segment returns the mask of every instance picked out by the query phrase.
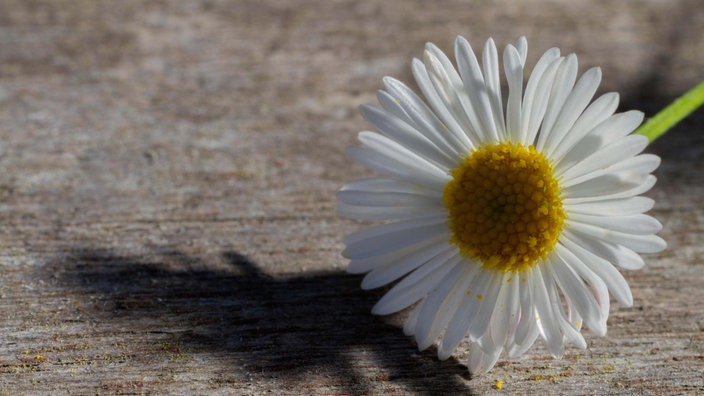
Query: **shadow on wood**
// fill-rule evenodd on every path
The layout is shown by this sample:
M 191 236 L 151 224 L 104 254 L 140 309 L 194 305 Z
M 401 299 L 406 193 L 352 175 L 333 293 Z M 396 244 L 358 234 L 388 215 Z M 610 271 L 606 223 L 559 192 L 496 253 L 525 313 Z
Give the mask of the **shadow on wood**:
M 336 384 L 345 384 L 345 393 L 374 392 L 390 380 L 414 392 L 470 393 L 467 369 L 454 358 L 440 362 L 432 351 L 420 353 L 398 327 L 370 314 L 370 309 L 379 294 L 359 290 L 359 278 L 340 271 L 307 273 L 292 277 L 275 278 L 263 273 L 257 265 L 237 252 L 224 252 L 223 257 L 229 267 L 220 271 L 196 269 L 205 267 L 199 260 L 176 252 L 167 252 L 165 262 L 146 262 L 101 251 L 78 251 L 58 266 L 66 270 L 58 277 L 65 287 L 91 301 L 83 316 L 146 337 L 167 333 L 189 353 L 220 354 L 250 378 L 288 384 L 311 382 L 310 386 L 318 387 L 321 376 L 332 376 Z

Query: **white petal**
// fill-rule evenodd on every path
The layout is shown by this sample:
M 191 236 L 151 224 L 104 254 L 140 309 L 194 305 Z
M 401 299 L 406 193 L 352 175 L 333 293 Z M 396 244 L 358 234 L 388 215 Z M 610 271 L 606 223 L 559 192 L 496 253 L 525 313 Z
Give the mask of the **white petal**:
M 445 360 L 451 355 L 468 332 L 469 327 L 480 308 L 480 302 L 476 296 L 483 295 L 488 286 L 493 275 L 492 271 L 479 271 L 470 284 L 465 293 L 459 309 L 452 318 L 442 339 L 438 347 L 438 356 L 440 360 Z
M 511 343 L 506 349 L 510 357 L 514 358 L 520 356 L 528 350 L 534 343 L 540 333 L 537 325 L 534 305 L 531 298 L 532 282 L 531 277 L 522 275 L 519 287 L 519 292 L 521 309 L 520 314 L 521 316 L 516 328 L 515 336 Z
M 527 351 L 534 343 L 540 333 L 537 324 L 535 306 L 532 297 L 533 281 L 532 271 L 526 273 L 516 274 L 516 281 L 519 287 L 520 317 L 516 327 L 515 336 L 512 342 L 506 349 L 510 357 L 518 357 Z
M 514 44 L 514 46 L 518 51 L 520 55 L 521 63 L 524 67 L 526 61 L 528 48 L 528 44 L 527 40 L 525 36 L 521 36 Z
M 568 313 L 568 317 L 567 319 L 572 326 L 574 327 L 575 331 L 580 332 L 583 324 L 583 319 L 577 310 L 568 302 L 567 305 Z M 586 343 L 585 346 L 586 348 Z
M 590 214 L 599 216 L 630 215 L 643 213 L 648 211 L 654 207 L 654 199 L 638 196 L 636 197 L 624 198 L 594 202 L 588 202 L 576 204 L 562 204 L 565 211 L 571 214 L 579 213 L 584 214 Z
M 435 291 L 432 292 L 424 302 L 423 310 L 419 313 L 422 320 L 418 321 L 415 332 L 416 337 L 416 341 L 420 350 L 424 350 L 432 344 L 449 322 L 460 306 L 460 302 L 465 295 L 466 290 L 472 280 L 481 267 L 476 262 L 475 265 L 460 265 L 456 267 L 458 270 L 449 273 Z
M 545 153 L 549 158 L 559 145 L 570 130 L 580 115 L 585 109 L 596 91 L 601 80 L 601 71 L 597 66 L 585 72 L 576 84 L 566 100 L 562 110 L 558 116 L 550 134 L 550 139 L 546 140 Z
M 640 253 L 656 253 L 666 249 L 666 242 L 656 235 L 635 235 L 614 231 L 599 227 L 580 223 L 569 223 L 568 227 L 572 230 L 591 236 L 610 243 L 619 244 Z
M 619 95 L 613 92 L 604 94 L 594 101 L 580 116 L 567 134 L 555 149 L 551 156 L 555 162 L 560 162 L 569 151 L 576 145 L 590 132 L 597 126 L 609 118 L 618 107 L 619 99 Z
M 407 220 L 365 228 L 347 236 L 345 240 L 346 248 L 343 252 L 344 256 L 352 259 L 369 257 L 378 255 L 420 242 L 425 240 L 443 235 L 447 235 L 448 229 L 446 222 L 446 217 L 429 217 Z
M 648 145 L 648 138 L 642 135 L 631 135 L 606 146 L 567 169 L 568 168 L 559 168 L 555 169 L 555 174 L 559 177 L 567 181 L 601 168 L 606 168 L 623 160 L 634 156 L 642 151 Z
M 661 164 L 661 159 L 657 155 L 651 154 L 642 154 L 637 156 L 620 162 L 615 164 L 609 168 L 609 171 L 614 172 L 622 172 L 626 171 L 645 174 L 653 172 Z
M 447 212 L 445 208 L 435 209 L 427 207 L 417 206 L 391 206 L 387 207 L 381 206 L 357 206 L 338 201 L 336 207 L 337 214 L 343 217 L 364 220 L 393 220 L 410 219 L 422 217 L 426 215 L 430 212 L 440 215 Z
M 555 167 L 555 172 L 560 174 L 591 155 L 594 154 L 611 143 L 620 139 L 626 136 L 638 127 L 642 121 L 643 117 L 643 113 L 638 111 L 629 111 L 624 113 L 615 114 L 596 126 L 582 139 L 561 159 L 557 163 Z
M 510 358 L 516 358 L 522 355 L 533 345 L 539 334 L 539 331 L 535 321 L 525 324 L 526 332 L 526 336 L 522 338 L 520 342 L 517 340 L 506 348 L 507 353 Z
M 612 263 L 626 269 L 633 270 L 643 268 L 644 262 L 641 256 L 632 250 L 620 245 L 607 242 L 593 237 L 589 235 L 576 232 L 571 232 L 571 230 L 563 230 L 567 236 L 582 246 L 586 249 Z
M 487 372 L 496 364 L 502 348 L 498 347 L 493 351 L 487 354 L 481 349 L 477 343 L 473 343 L 471 346 L 468 361 L 468 368 L 470 373 L 475 374 L 481 374 Z
M 548 288 L 555 289 L 554 281 L 547 270 L 543 270 L 538 266 L 531 269 L 534 284 L 533 285 L 532 296 L 538 316 L 536 320 L 543 339 L 548 350 L 553 357 L 557 358 L 561 357 L 564 351 L 563 334 L 555 310 L 561 307 L 553 307 L 552 301 L 550 300 Z
M 552 48 L 544 53 L 536 64 L 532 71 L 526 86 L 525 93 L 522 104 L 521 117 L 521 131 L 520 136 L 524 137 L 523 145 L 533 144 L 533 140 L 540 124 L 542 120 L 542 114 L 538 114 L 537 108 L 534 104 L 537 100 L 541 100 L 544 93 L 546 96 L 549 91 L 538 93 L 538 87 L 542 78 L 544 73 L 553 65 L 554 61 L 559 58 L 560 52 L 558 48 Z M 554 65 L 555 68 L 560 65 Z
M 454 252 L 438 255 L 399 282 L 376 303 L 372 309 L 372 313 L 378 315 L 386 315 L 397 312 L 408 307 L 426 296 L 439 283 L 441 279 L 457 265 L 462 261 Z
M 563 189 L 563 205 L 569 205 L 590 202 L 627 198 L 638 195 L 650 190 L 657 180 L 655 176 L 638 174 L 624 173 L 620 174 L 607 174 L 573 186 L 568 187 Z
M 367 147 L 359 147 L 355 146 L 347 148 L 347 155 L 352 159 L 367 167 L 380 173 L 412 183 L 438 189 L 442 189 L 447 182 L 451 179 L 449 175 L 426 160 L 391 140 L 380 135 L 371 133 L 367 134 L 360 134 L 360 138 Z
M 521 61 L 521 56 L 515 48 L 511 46 L 507 46 L 503 52 L 504 69 L 508 84 L 508 89 L 509 93 L 507 102 L 506 117 L 506 134 L 509 140 L 515 142 L 522 143 L 526 137 L 522 134 L 523 130 L 521 126 L 522 112 L 522 99 L 523 71 L 523 65 Z
M 381 177 L 370 177 L 351 181 L 341 188 L 341 192 L 347 190 L 374 193 L 388 192 L 393 193 L 400 193 L 417 194 L 442 200 L 443 195 L 441 190 L 434 189 L 409 183 L 406 183 L 396 179 Z
M 533 78 L 532 75 L 529 81 L 523 103 L 522 114 L 522 127 L 527 129 L 520 136 L 525 136 L 526 142 L 523 144 L 535 144 L 536 137 L 546 114 L 551 93 L 557 73 L 565 58 L 558 58 L 551 63 L 542 75 L 533 93 L 530 97 L 528 89 Z
M 588 284 L 597 304 L 597 307 L 600 311 L 600 320 L 590 319 L 585 317 L 585 321 L 590 330 L 601 336 L 606 335 L 606 324 L 608 317 L 610 305 L 608 290 L 606 285 L 602 279 L 593 272 L 579 262 L 577 258 L 561 247 L 559 249 L 563 254 L 563 258 L 569 257 L 565 263 L 578 273 L 581 278 Z
M 636 175 L 636 178 L 641 179 L 646 175 L 655 170 L 660 165 L 660 157 L 650 154 L 642 154 L 634 157 L 627 158 L 605 168 L 597 169 L 577 177 L 560 181 L 560 186 L 564 188 L 579 184 L 610 173 L 623 174 L 627 174 L 630 180 L 632 175 Z
M 452 152 L 448 152 L 446 147 L 440 147 L 430 140 L 415 128 L 385 110 L 377 108 L 373 106 L 363 105 L 359 109 L 362 116 L 369 122 L 375 126 L 387 137 L 416 154 L 431 162 L 443 170 L 446 171 L 456 166 L 457 161 L 451 157 Z M 361 132 L 359 136 L 360 140 L 363 138 L 364 134 L 368 134 L 373 132 Z
M 365 258 L 351 259 L 347 271 L 353 274 L 358 274 L 365 273 L 377 268 L 387 265 L 392 265 L 392 263 L 404 260 L 411 260 L 412 255 L 423 254 L 427 251 L 449 246 L 448 242 L 449 234 L 445 234 L 430 238 L 424 241 L 378 255 Z
M 557 72 L 550 94 L 547 108 L 536 146 L 539 151 L 544 152 L 546 142 L 552 139 L 553 128 L 558 116 L 562 113 L 565 102 L 573 88 L 576 80 L 578 66 L 577 63 L 577 58 L 573 53 L 567 56 Z
M 434 88 L 440 98 L 467 135 L 470 141 L 475 142 L 483 142 L 487 140 L 475 110 L 471 104 L 468 97 L 462 81 L 460 77 L 445 54 L 432 44 L 427 44 L 423 59 L 431 81 Z
M 602 142 L 602 147 L 610 143 L 611 141 L 619 139 L 628 135 L 636 129 L 643 121 L 644 115 L 641 111 L 635 110 L 631 110 L 623 113 L 615 114 L 590 132 L 589 136 L 593 138 L 598 138 L 598 141 Z
M 412 72 L 417 83 L 437 117 L 442 121 L 442 126 L 449 132 L 448 141 L 454 142 L 453 146 L 458 148 L 458 153 L 469 153 L 470 149 L 476 145 L 469 139 L 476 139 L 475 143 L 479 144 L 479 139 L 475 137 L 471 137 L 465 132 L 454 114 L 454 109 L 445 100 L 444 94 L 437 91 L 423 62 L 418 59 L 414 59 L 412 63 Z M 430 119 L 428 117 L 423 118 Z
M 596 296 L 602 310 L 602 314 L 603 320 L 596 324 L 590 326 L 590 330 L 600 336 L 605 336 L 607 332 L 607 321 L 610 308 L 610 301 L 607 287 L 601 279 L 597 278 L 594 282 L 589 282 Z
M 515 343 L 518 345 L 525 345 L 530 339 L 530 335 L 534 329 L 537 332 L 535 316 L 536 316 L 535 310 L 532 298 L 533 281 L 531 272 L 516 275 L 517 279 L 516 280 L 519 284 L 520 310 L 520 318 L 516 329 L 515 338 Z M 532 344 L 535 339 L 530 343 Z
M 569 321 L 568 315 L 565 311 L 564 306 L 566 302 L 567 310 L 574 310 L 574 307 L 572 307 L 569 298 L 564 303 L 561 299 L 557 289 L 554 284 L 553 286 L 548 288 L 549 298 L 553 307 L 557 323 L 563 335 L 563 345 L 566 346 L 572 344 L 583 349 L 586 348 L 586 343 L 582 335 L 577 328 L 576 324 Z
M 651 154 L 644 154 L 633 157 L 627 158 L 623 160 L 605 168 L 597 169 L 569 180 L 560 180 L 561 187 L 565 188 L 591 181 L 606 175 L 612 174 L 617 176 L 632 183 L 646 181 L 647 175 L 658 167 L 660 163 L 660 158 Z
M 604 281 L 608 289 L 615 298 L 622 304 L 628 307 L 632 305 L 633 301 L 631 292 L 627 282 L 616 268 L 612 264 L 600 257 L 587 250 L 567 237 L 563 235 L 559 242 L 564 245 L 564 249 L 568 250 L 568 253 L 563 253 L 563 257 L 571 264 L 573 268 L 577 269 L 581 266 L 585 266 Z M 571 259 L 570 252 L 575 259 Z M 558 243 L 556 248 L 560 248 Z
M 506 344 L 508 339 L 512 338 L 518 321 L 518 316 L 520 312 L 518 289 L 518 280 L 513 280 L 514 274 L 510 273 L 505 273 L 501 279 L 501 287 L 491 316 L 489 328 L 490 338 L 495 345 L 500 347 Z
M 589 291 L 583 281 L 560 256 L 558 251 L 551 269 L 557 284 L 569 301 L 576 309 L 590 327 L 591 328 L 602 321 L 601 311 L 595 298 Z
M 490 104 L 494 119 L 494 123 L 498 129 L 499 135 L 502 138 L 506 136 L 506 130 L 503 112 L 503 106 L 499 73 L 499 63 L 497 49 L 493 40 L 490 37 L 486 42 L 483 51 L 482 57 L 484 77 Z
M 457 138 L 456 134 L 450 131 L 446 125 L 442 123 L 421 99 L 409 88 L 398 80 L 385 76 L 384 81 L 385 86 L 389 93 L 397 102 L 409 116 L 420 132 L 427 138 L 440 148 L 452 158 L 456 160 L 461 159 L 466 150 L 466 144 L 461 140 Z
M 645 263 L 640 255 L 632 250 L 619 245 L 611 244 L 584 234 L 567 229 L 563 229 L 564 236 L 573 241 L 586 250 L 608 262 L 625 269 L 639 269 L 644 267 Z
M 459 35 L 455 42 L 455 55 L 458 66 L 458 69 L 464 85 L 470 105 L 475 110 L 479 124 L 476 127 L 481 129 L 489 141 L 495 142 L 499 142 L 499 136 L 497 128 L 495 124 L 484 79 L 479 64 L 473 51 L 468 41 Z
M 416 325 L 417 325 L 421 310 L 423 305 L 426 300 L 421 300 L 411 311 L 411 312 L 407 318 L 404 323 L 403 331 L 406 336 L 412 336 L 414 332 Z
M 638 235 L 644 235 L 658 233 L 662 228 L 660 222 L 650 216 L 642 214 L 619 216 L 597 216 L 584 214 L 573 213 L 569 215 L 569 222 L 577 222 L 595 226 L 615 231 Z
M 493 313 L 496 306 L 498 296 L 503 286 L 502 278 L 503 277 L 501 273 L 494 271 L 495 272 L 489 281 L 489 285 L 483 294 L 480 303 L 480 308 L 470 324 L 469 333 L 471 339 L 476 340 L 484 336 L 487 332 L 489 328 L 491 316 Z
M 448 252 L 457 250 L 455 247 L 446 243 L 437 243 L 429 248 L 420 251 L 397 260 L 391 261 L 383 264 L 375 268 L 365 276 L 361 284 L 361 289 L 373 289 L 390 283 L 406 275 L 435 257 L 448 254 Z
M 387 92 L 383 90 L 377 90 L 377 99 L 384 110 L 390 113 L 412 127 L 418 129 L 417 125 L 401 105 L 399 101 Z
M 383 207 L 402 206 L 417 206 L 430 209 L 434 208 L 442 208 L 442 202 L 436 198 L 418 194 L 402 192 L 371 192 L 350 190 L 339 190 L 336 194 L 337 200 L 351 205 L 360 206 L 379 206 Z

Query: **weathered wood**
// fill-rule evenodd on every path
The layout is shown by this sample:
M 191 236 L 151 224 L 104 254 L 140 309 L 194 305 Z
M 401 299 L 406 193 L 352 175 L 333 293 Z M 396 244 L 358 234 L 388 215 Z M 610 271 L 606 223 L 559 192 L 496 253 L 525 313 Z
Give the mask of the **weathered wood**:
M 448 50 L 456 33 L 465 35 L 477 48 L 492 34 L 500 47 L 522 34 L 529 36 L 529 64 L 551 45 L 578 53 L 582 69 L 599 64 L 605 73 L 602 91 L 620 90 L 624 109 L 641 108 L 651 113 L 704 77 L 704 9 L 698 0 L 633 2 L 583 1 L 414 2 L 390 1 L 177 1 L 1 0 L 0 11 L 0 394 L 428 394 L 432 393 L 627 394 L 704 393 L 704 176 L 704 116 L 701 111 L 648 149 L 663 157 L 658 185 L 648 194 L 658 200 L 653 214 L 664 223 L 669 250 L 647 257 L 645 269 L 626 273 L 636 301 L 631 309 L 613 304 L 607 338 L 587 334 L 588 350 L 569 349 L 562 360 L 552 360 L 539 343 L 521 360 L 502 360 L 490 374 L 472 379 L 465 370 L 466 345 L 449 361 L 438 361 L 433 350 L 420 353 L 398 327 L 403 317 L 378 318 L 368 312 L 383 291 L 360 291 L 360 277 L 345 274 L 341 237 L 361 225 L 334 216 L 334 191 L 346 181 L 367 173 L 344 157 L 344 149 L 366 125 L 356 114 L 356 105 L 372 101 L 384 74 L 410 81 L 409 62 L 429 40 Z M 495 390 L 496 380 L 503 380 L 503 391 Z

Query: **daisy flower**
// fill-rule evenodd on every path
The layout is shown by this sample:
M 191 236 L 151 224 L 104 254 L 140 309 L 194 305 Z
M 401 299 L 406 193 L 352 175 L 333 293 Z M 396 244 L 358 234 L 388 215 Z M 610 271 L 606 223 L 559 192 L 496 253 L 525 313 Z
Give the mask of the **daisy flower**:
M 567 344 L 587 348 L 580 330 L 584 325 L 596 334 L 605 335 L 609 308 L 609 291 L 623 306 L 633 305 L 629 286 L 616 267 L 635 270 L 645 265 L 639 253 L 661 252 L 667 244 L 655 234 L 662 228 L 658 221 L 644 213 L 654 206 L 650 198 L 638 196 L 653 187 L 660 157 L 641 153 L 649 139 L 632 133 L 644 118 L 640 111 L 615 112 L 620 97 L 609 92 L 591 101 L 601 80 L 600 68 L 592 68 L 579 77 L 576 55 L 561 56 L 558 48 L 549 49 L 538 61 L 523 86 L 527 44 L 525 37 L 504 49 L 502 59 L 509 93 L 502 98 L 499 57 L 493 39 L 486 41 L 479 61 L 467 40 L 458 36 L 454 46 L 457 68 L 433 43 L 426 46 L 422 60 L 412 60 L 413 75 L 428 104 L 400 81 L 386 76 L 378 97 L 381 108 L 363 105 L 360 114 L 380 132 L 364 131 L 358 134 L 361 145 L 348 148 L 348 157 L 384 176 L 354 180 L 337 192 L 337 213 L 350 218 L 388 221 L 347 235 L 343 255 L 350 259 L 349 273 L 367 273 L 362 282 L 362 289 L 376 288 L 398 281 L 373 308 L 373 314 L 387 315 L 414 306 L 404 324 L 404 333 L 414 336 L 421 351 L 439 340 L 438 358 L 447 359 L 466 336 L 471 341 L 468 366 L 474 374 L 492 369 L 503 350 L 510 357 L 521 356 L 540 337 L 553 357 L 561 357 Z

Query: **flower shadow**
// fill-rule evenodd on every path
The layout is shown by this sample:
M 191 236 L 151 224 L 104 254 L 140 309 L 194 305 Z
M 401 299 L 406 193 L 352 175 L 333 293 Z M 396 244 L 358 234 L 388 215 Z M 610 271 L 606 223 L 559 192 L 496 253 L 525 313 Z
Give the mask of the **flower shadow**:
M 396 326 L 369 313 L 378 295 L 360 290 L 358 277 L 339 271 L 312 272 L 289 277 L 275 278 L 264 273 L 258 265 L 237 252 L 225 252 L 218 270 L 205 269 L 200 260 L 175 252 L 167 252 L 154 262 L 145 262 L 104 251 L 79 251 L 63 263 L 64 270 L 60 278 L 64 285 L 89 297 L 93 304 L 89 314 L 101 320 L 112 321 L 136 334 L 168 333 L 187 351 L 214 355 L 231 363 L 234 369 L 249 378 L 289 384 L 309 382 L 312 373 L 328 378 L 333 385 L 353 394 L 372 392 L 382 383 L 392 382 L 409 391 L 424 393 L 470 393 L 467 368 L 453 357 L 441 363 L 432 351 L 419 353 L 409 338 Z

